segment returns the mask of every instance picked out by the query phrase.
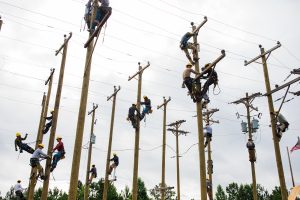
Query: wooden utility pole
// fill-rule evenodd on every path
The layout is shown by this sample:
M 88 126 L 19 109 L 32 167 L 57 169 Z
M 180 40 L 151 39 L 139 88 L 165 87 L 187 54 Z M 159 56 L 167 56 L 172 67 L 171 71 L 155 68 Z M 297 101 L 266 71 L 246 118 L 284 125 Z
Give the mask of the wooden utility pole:
M 211 156 L 211 139 L 207 139 L 208 141 L 208 146 L 207 144 L 208 149 L 207 152 L 208 156 L 207 163 L 207 173 L 209 177 L 209 182 L 210 180 L 211 186 L 213 183 L 212 179 L 213 169 L 213 162 Z M 214 109 L 208 110 L 207 108 L 206 112 L 203 112 L 204 117 L 205 115 L 204 121 L 209 125 L 215 123 L 219 123 L 218 119 L 217 121 L 216 121 L 212 119 L 211 118 L 214 113 L 219 111 L 219 109 Z M 211 191 L 212 195 L 211 200 L 213 199 L 213 186 L 211 189 Z
M 288 146 L 287 148 L 286 146 L 287 150 L 288 157 L 289 163 L 289 165 L 291 176 L 293 187 L 295 187 L 295 183 L 293 173 L 291 162 L 289 150 Z M 298 138 L 299 140 L 299 137 Z
M 189 132 L 181 130 L 179 130 L 180 125 L 185 122 L 187 122 L 184 120 L 181 120 L 177 121 L 166 126 L 174 127 L 175 125 L 175 129 L 169 128 L 166 130 L 171 131 L 175 135 L 176 139 L 176 157 L 177 175 L 177 200 L 180 200 L 180 177 L 179 160 L 179 141 L 178 139 L 179 135 L 185 135 L 189 133 Z
M 162 150 L 162 175 L 160 188 L 161 196 L 161 200 L 165 200 L 165 193 L 166 189 L 165 178 L 165 159 L 166 141 L 166 109 L 168 102 L 172 101 L 171 100 L 170 96 L 168 100 L 166 100 L 163 96 L 164 101 L 162 105 L 157 106 L 157 109 L 161 109 L 159 108 L 163 107 L 164 114 L 163 117 L 163 133 Z
M 252 103 L 255 98 L 261 96 L 261 93 L 256 93 L 249 96 L 247 92 L 245 97 L 231 103 L 238 104 L 242 103 L 245 105 L 247 112 L 247 120 L 248 128 L 249 140 L 253 141 L 252 140 L 252 136 L 253 130 L 250 119 L 251 117 L 250 112 L 253 110 L 258 111 L 258 109 L 254 107 L 253 107 Z M 255 167 L 255 163 L 256 159 L 251 159 L 252 157 L 250 150 L 249 151 L 249 160 L 251 164 L 252 179 L 253 195 L 253 199 L 256 200 L 258 199 L 257 192 L 256 176 Z M 252 110 L 249 109 L 251 108 Z M 254 150 L 255 152 L 255 149 Z
M 0 18 L 0 32 L 2 27 L 3 21 L 1 18 L 1 15 Z
M 45 81 L 45 85 L 49 84 L 48 85 L 48 88 L 47 97 L 44 92 L 43 98 L 43 102 L 42 105 L 43 105 L 40 117 L 40 121 L 36 140 L 35 149 L 37 148 L 39 143 L 42 143 L 43 139 L 43 128 L 45 124 L 45 119 L 47 115 L 49 102 L 50 101 L 52 84 L 53 80 L 53 75 L 55 70 L 54 68 L 49 70 L 51 71 L 49 78 Z M 37 169 L 35 168 L 33 169 L 31 169 L 30 177 L 32 177 L 29 181 L 28 192 L 28 196 L 27 194 L 28 199 L 33 199 L 34 191 L 36 183 L 36 180 L 34 176 L 31 176 L 31 175 L 36 173 Z
M 64 42 L 59 49 L 55 52 L 56 57 L 63 48 L 62 59 L 60 68 L 60 72 L 59 76 L 57 89 L 55 101 L 54 110 L 52 121 L 52 124 L 50 132 L 47 155 L 48 154 L 49 155 L 51 159 L 47 159 L 45 169 L 45 179 L 43 182 L 43 189 L 42 193 L 41 200 L 47 200 L 49 184 L 50 176 L 50 170 L 52 157 L 52 153 L 56 131 L 60 102 L 62 90 L 64 75 L 66 60 L 67 53 L 68 43 L 72 36 L 72 33 L 69 33 L 69 37 L 67 38 L 65 34 L 64 37 Z
M 109 173 L 108 175 L 110 160 L 110 158 L 112 146 L 113 133 L 114 123 L 115 112 L 116 100 L 117 93 L 120 91 L 121 87 L 116 88 L 116 86 L 114 86 L 114 92 L 111 96 L 107 97 L 107 101 L 109 101 L 112 97 L 113 101 L 112 110 L 111 119 L 110 130 L 109 141 L 107 153 L 106 165 L 105 174 L 105 179 L 103 193 L 103 198 L 101 199 L 105 200 L 107 199 L 107 195 L 109 184 L 109 179 L 108 181 Z
M 272 96 L 270 83 L 268 69 L 267 64 L 267 60 L 271 53 L 273 51 L 281 46 L 280 41 L 279 43 L 278 41 L 276 46 L 267 51 L 265 51 L 263 47 L 260 45 L 259 46 L 261 53 L 260 55 L 253 59 L 249 61 L 245 61 L 245 66 L 261 58 L 263 67 L 265 83 L 268 101 L 271 125 L 272 129 L 274 147 L 278 173 L 280 183 L 282 198 L 282 200 L 286 200 L 288 199 L 288 195 L 286 186 L 284 173 L 283 168 L 281 155 L 280 151 L 279 140 L 277 136 L 276 135 L 276 120 Z
M 73 153 L 72 167 L 70 180 L 69 193 L 68 200 L 77 200 L 77 194 L 78 178 L 80 162 L 81 154 L 82 149 L 81 149 L 83 137 L 84 128 L 86 111 L 88 94 L 90 77 L 91 65 L 92 56 L 94 48 L 93 41 L 93 37 L 92 40 L 88 45 L 87 49 L 85 65 L 83 78 L 81 95 L 79 111 L 78 116 L 77 126 L 76 133 L 74 148 Z M 93 22 L 95 18 L 98 2 L 98 0 L 93 0 L 93 5 L 91 18 L 91 22 Z M 90 33 L 89 36 L 90 38 L 92 33 Z
M 135 130 L 135 140 L 134 159 L 133 180 L 132 195 L 132 200 L 137 200 L 138 196 L 137 197 L 138 193 L 138 168 L 139 152 L 139 148 L 140 130 L 140 122 L 139 118 L 135 121 L 137 121 L 137 126 Z M 141 66 L 140 63 L 138 63 L 139 67 L 139 71 L 137 72 L 132 76 L 128 78 L 128 81 L 132 80 L 132 79 L 138 75 L 138 87 L 137 100 L 137 104 L 136 106 L 139 113 L 140 115 L 140 105 L 141 99 L 142 81 L 142 75 L 145 69 L 149 67 L 150 65 L 149 61 L 148 64 L 144 67 Z
M 97 103 L 95 106 L 93 103 L 93 108 L 89 113 L 88 111 L 88 115 L 92 114 L 91 128 L 89 142 L 88 152 L 87 167 L 86 176 L 84 192 L 84 200 L 88 200 L 89 192 L 89 174 L 91 162 L 92 148 L 93 142 L 95 141 L 92 141 L 94 137 L 94 132 L 95 116 L 95 112 L 98 107 Z

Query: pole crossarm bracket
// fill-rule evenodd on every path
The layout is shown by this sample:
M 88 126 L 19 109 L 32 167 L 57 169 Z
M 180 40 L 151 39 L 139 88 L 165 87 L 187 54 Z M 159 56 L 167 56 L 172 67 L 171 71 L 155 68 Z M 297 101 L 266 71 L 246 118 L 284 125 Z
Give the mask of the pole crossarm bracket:
M 194 30 L 193 30 L 192 34 L 195 35 L 193 34 L 198 34 L 198 33 L 200 29 L 207 21 L 207 16 L 204 16 L 204 21 Z M 194 24 L 192 21 L 191 23 L 192 27 Z
M 286 87 L 291 85 L 292 84 L 297 82 L 300 81 L 300 77 L 299 77 L 295 79 L 290 81 L 289 82 L 277 87 L 269 92 L 269 93 L 264 94 L 263 96 L 267 96 L 272 94 Z
M 300 96 L 300 91 L 296 91 L 298 92 L 288 92 L 290 93 L 297 96 Z
M 70 31 L 69 36 L 67 39 L 65 34 L 64 36 L 65 40 L 64 42 L 59 49 L 54 52 L 56 52 L 55 55 L 56 57 L 58 55 L 60 51 L 61 51 L 71 38 L 72 36 L 72 31 L 71 33 Z
M 167 130 L 173 132 L 174 134 L 174 132 L 179 134 L 180 135 L 186 135 L 191 132 L 180 130 L 168 128 Z
M 143 72 L 144 70 L 150 66 L 150 63 L 149 60 L 146 66 L 142 68 L 139 61 L 138 65 L 139 65 L 141 69 L 132 76 L 129 76 L 128 81 L 129 81 L 139 74 Z
M 94 111 L 98 108 L 98 104 L 94 105 L 96 104 L 93 104 L 93 109 L 92 110 L 88 112 L 88 115 L 92 114 L 94 112 L 96 112 Z
M 240 99 L 236 101 L 229 103 L 230 104 L 238 104 L 243 103 L 248 105 L 248 106 L 252 106 L 247 104 L 247 101 L 249 101 L 249 102 L 255 98 L 258 97 L 262 96 L 263 95 L 259 92 L 257 93 L 255 93 L 249 96 L 247 97 L 249 98 L 245 97 Z
M 300 68 L 296 69 L 293 69 L 293 71 L 291 71 L 291 74 L 296 74 L 300 75 Z
M 187 121 L 185 120 L 179 120 L 175 122 L 168 125 L 166 126 L 173 126 L 180 125 L 185 122 Z
M 171 101 L 171 97 L 170 96 L 168 100 L 165 99 L 165 97 L 163 97 L 164 101 L 164 103 L 158 106 L 157 105 L 157 109 L 159 109 L 164 106 L 169 102 Z
M 281 43 L 278 41 L 277 40 L 277 44 L 276 46 L 272 48 L 267 51 L 266 51 L 262 54 L 256 57 L 249 61 L 244 60 L 246 61 L 244 61 L 244 66 L 246 66 L 253 62 L 254 62 L 263 56 L 264 56 L 271 53 L 273 51 L 280 47 L 281 47 Z M 262 48 L 262 45 L 259 45 L 260 48 Z
M 114 87 L 114 92 L 111 96 L 107 97 L 107 101 L 109 101 L 112 97 L 116 96 L 119 91 L 120 91 L 121 87 L 119 85 L 118 88 L 115 86 Z
M 48 78 L 45 82 L 45 85 L 47 85 L 51 78 L 52 78 L 55 71 L 55 68 L 51 68 L 50 70 L 50 74 Z
M 221 55 L 211 63 L 210 63 L 208 67 L 206 67 L 206 69 L 196 76 L 195 79 L 196 80 L 201 79 L 199 78 L 203 76 L 203 74 L 204 74 L 210 69 L 213 67 L 215 67 L 218 62 L 219 62 L 226 56 L 225 51 L 226 50 L 221 50 Z
M 219 120 L 215 120 L 211 119 L 208 120 L 205 118 L 202 119 L 207 123 L 210 123 L 211 121 L 212 124 L 215 123 L 219 124 L 220 123 Z
M 205 112 L 203 112 L 203 115 L 210 115 L 214 113 L 219 111 L 219 109 L 211 109 Z

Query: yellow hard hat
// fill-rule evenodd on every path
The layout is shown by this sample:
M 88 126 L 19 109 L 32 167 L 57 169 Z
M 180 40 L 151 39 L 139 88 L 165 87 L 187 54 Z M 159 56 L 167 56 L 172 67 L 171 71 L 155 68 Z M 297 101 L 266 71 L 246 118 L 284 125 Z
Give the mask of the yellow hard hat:
M 16 135 L 16 137 L 21 136 L 21 133 L 17 132 Z
M 38 143 L 38 147 L 40 147 L 44 148 L 44 144 L 40 143 L 39 145 Z
M 118 154 L 114 153 L 112 154 L 115 156 Z
M 56 139 L 56 140 L 61 139 L 63 138 L 61 136 L 57 136 Z
M 206 64 L 205 64 L 204 68 L 206 68 L 212 63 L 208 63 Z
M 50 113 L 53 113 L 54 111 L 55 110 L 51 110 Z
M 142 97 L 144 98 L 149 98 L 146 96 L 146 95 Z
M 186 67 L 192 67 L 192 65 L 193 64 L 190 63 L 186 64 Z

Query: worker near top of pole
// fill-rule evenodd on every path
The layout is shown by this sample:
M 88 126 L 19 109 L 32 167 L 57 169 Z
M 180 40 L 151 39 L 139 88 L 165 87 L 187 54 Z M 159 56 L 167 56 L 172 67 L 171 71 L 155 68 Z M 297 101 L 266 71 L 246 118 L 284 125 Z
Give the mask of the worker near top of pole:
M 111 8 L 109 6 L 109 0 L 100 0 L 98 1 L 102 4 L 101 5 L 97 7 L 96 15 L 94 20 L 91 26 L 90 32 L 92 33 L 94 32 L 96 27 L 103 19 L 105 15 Z M 92 5 L 92 1 L 89 0 L 87 4 L 86 5 L 86 12 L 90 12 L 87 14 L 84 15 L 90 18 L 91 17 L 91 13 L 92 9 L 91 10 Z M 89 25 L 89 21 L 86 21 L 88 25 Z
M 141 120 L 145 117 L 145 113 L 146 114 L 152 113 L 151 101 L 147 96 L 143 96 L 144 102 L 140 102 L 142 103 L 140 104 L 145 106 L 143 110 L 141 115 L 141 119 L 139 120 Z
M 193 64 L 189 63 L 186 65 L 186 69 L 183 72 L 183 84 L 187 87 L 189 92 L 187 93 L 190 95 L 194 102 L 196 102 L 196 98 L 194 96 L 192 92 L 192 87 L 194 80 L 194 78 L 191 78 L 191 73 L 195 74 L 195 75 L 199 74 L 199 73 L 192 69 L 192 65 Z
M 30 160 L 30 164 L 32 168 L 37 168 L 38 170 L 38 177 L 39 175 L 42 180 L 45 180 L 44 170 L 40 163 L 40 159 L 50 159 L 50 156 L 49 156 L 42 151 L 42 150 L 44 147 L 44 145 L 42 144 L 38 144 L 38 148 L 36 149 L 32 155 L 31 159 Z
M 19 148 L 20 153 L 23 153 L 23 149 L 24 150 L 29 153 L 32 154 L 34 151 L 34 149 L 27 144 L 22 142 L 22 141 L 26 140 L 26 139 L 28 135 L 26 132 L 25 138 L 24 136 L 22 139 L 21 135 L 22 134 L 18 132 L 16 133 L 15 146 L 15 151 L 18 151 L 18 146 Z
M 205 148 L 210 140 L 211 142 L 212 134 L 212 130 L 211 126 L 207 123 L 205 127 L 203 129 L 204 133 L 204 137 L 206 138 L 205 144 Z
M 202 71 L 205 71 L 201 77 L 199 78 L 203 79 L 207 79 L 203 86 L 202 90 L 201 91 L 201 98 L 204 97 L 208 98 L 206 99 L 205 100 L 209 102 L 209 99 L 207 93 L 209 88 L 213 83 L 214 85 L 214 89 L 218 83 L 218 75 L 217 73 L 212 67 L 208 69 L 208 68 L 210 65 L 210 63 L 207 63 L 202 69 Z
M 184 51 L 186 55 L 186 56 L 192 65 L 194 65 L 196 61 L 195 59 L 193 60 L 190 55 L 189 50 L 190 49 L 192 50 L 194 55 L 197 53 L 197 47 L 192 43 L 187 41 L 191 40 L 190 39 L 194 34 L 192 32 L 189 32 L 185 33 L 181 39 L 180 44 L 180 49 Z
M 16 186 L 15 184 L 14 189 L 17 199 L 21 200 L 25 200 L 25 198 L 23 194 L 23 191 L 26 189 L 22 187 L 21 184 L 21 180 L 18 180 Z
M 88 172 L 91 173 L 88 184 L 91 184 L 93 179 L 97 177 L 97 170 L 94 164 L 93 163 L 91 170 Z
M 116 153 L 113 153 L 113 158 L 112 158 L 109 160 L 114 162 L 110 165 L 110 167 L 108 172 L 109 176 L 113 170 L 113 169 L 117 168 L 117 167 L 119 164 L 119 158 Z
M 277 134 L 276 134 L 279 139 L 279 142 L 282 136 L 282 133 L 286 131 L 287 128 L 288 130 L 289 125 L 288 121 L 286 119 L 282 114 L 277 111 L 275 111 L 275 113 L 277 116 L 276 120 L 276 124 Z
M 59 160 L 63 159 L 65 156 L 65 152 L 64 145 L 62 141 L 62 137 L 61 136 L 57 136 L 56 139 L 58 143 L 57 144 L 53 150 L 52 149 L 52 153 L 56 151 L 54 150 L 57 150 L 56 154 L 53 156 L 53 160 L 52 162 L 50 171 L 52 172 L 56 167 Z
M 52 121 L 54 112 L 54 110 L 51 110 L 50 113 L 51 115 L 49 117 L 45 117 L 45 119 L 49 121 L 45 126 L 43 132 L 43 134 L 46 134 L 49 130 L 52 125 Z
M 248 148 L 249 154 L 249 161 L 251 162 L 255 162 L 256 160 L 255 149 L 255 145 L 252 139 L 249 138 L 247 143 L 246 146 Z
M 136 104 L 131 104 L 133 105 L 129 108 L 127 120 L 130 120 L 132 124 L 133 128 L 135 128 L 136 130 L 137 126 L 137 119 L 140 119 L 141 117 L 141 116 L 137 108 L 136 109 Z

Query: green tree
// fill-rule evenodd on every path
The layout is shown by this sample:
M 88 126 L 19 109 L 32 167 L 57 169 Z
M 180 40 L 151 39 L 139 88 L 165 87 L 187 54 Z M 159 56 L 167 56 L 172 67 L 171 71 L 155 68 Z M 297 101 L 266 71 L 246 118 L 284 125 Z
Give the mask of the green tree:
M 270 196 L 270 200 L 281 200 L 281 191 L 280 186 L 275 186 L 275 187 L 272 191 L 272 192 Z
M 138 200 L 150 200 L 150 199 L 147 193 L 147 190 L 144 183 L 141 178 L 138 178 Z
M 228 198 L 226 199 L 231 200 L 236 200 L 238 195 L 239 189 L 239 187 L 237 183 L 231 183 L 226 187 L 226 191 L 228 195 Z
M 122 189 L 121 194 L 122 200 L 131 200 L 132 199 L 132 195 L 128 186 L 125 186 L 124 192 Z
M 216 195 L 216 200 L 227 200 L 227 195 L 226 195 L 224 190 L 223 189 L 221 185 L 218 185 L 217 187 L 217 191 L 215 197 Z

